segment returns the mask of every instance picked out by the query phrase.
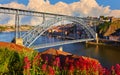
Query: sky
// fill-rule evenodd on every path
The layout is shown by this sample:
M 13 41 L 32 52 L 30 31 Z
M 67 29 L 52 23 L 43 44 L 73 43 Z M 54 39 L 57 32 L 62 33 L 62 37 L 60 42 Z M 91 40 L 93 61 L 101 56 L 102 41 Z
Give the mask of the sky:
M 105 6 L 109 5 L 111 9 L 120 9 L 120 0 L 97 0 L 97 2 L 101 5 Z
M 108 6 L 109 5 L 111 9 L 120 9 L 120 0 L 95 0 L 97 1 L 99 5 Z M 16 2 L 21 3 L 25 5 L 27 5 L 29 1 L 30 0 L 0 0 L 0 4 L 6 4 L 12 2 Z M 60 1 L 70 4 L 71 3 L 79 1 L 80 0 L 50 0 L 50 3 L 53 4 L 54 4 Z
M 21 9 L 32 10 L 42 12 L 52 13 L 59 14 L 74 16 L 81 17 L 94 16 L 92 17 L 106 16 L 110 16 L 119 17 L 120 19 L 120 0 L 0 0 L 0 7 L 18 8 Z M 36 17 L 30 17 L 22 16 L 20 20 L 21 20 L 21 23 L 29 23 L 27 22 L 28 20 L 30 25 L 31 24 L 33 25 L 39 23 L 41 19 Z M 14 19 L 15 19 L 13 15 L 6 15 L 0 14 L 0 23 L 8 24 L 12 24 L 14 23 Z M 7 22 L 4 22 L 5 21 Z

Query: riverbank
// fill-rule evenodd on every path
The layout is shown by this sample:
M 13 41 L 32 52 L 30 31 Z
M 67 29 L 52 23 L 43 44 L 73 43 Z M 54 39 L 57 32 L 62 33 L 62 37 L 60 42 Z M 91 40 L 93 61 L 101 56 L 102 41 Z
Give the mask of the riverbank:
M 99 42 L 97 44 L 96 41 L 91 41 L 85 43 L 87 44 L 100 45 L 109 46 L 111 46 L 120 47 L 120 41 L 116 41 L 103 39 L 99 39 Z
M 12 26 L 0 25 L 0 32 L 14 32 L 15 30 L 15 26 L 13 24 Z M 19 28 L 20 31 L 27 31 L 34 27 L 35 26 L 25 25 L 21 25 Z

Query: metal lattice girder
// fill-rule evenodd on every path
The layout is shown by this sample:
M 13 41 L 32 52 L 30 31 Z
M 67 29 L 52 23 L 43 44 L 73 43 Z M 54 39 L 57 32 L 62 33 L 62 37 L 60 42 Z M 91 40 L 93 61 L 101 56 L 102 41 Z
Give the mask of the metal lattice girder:
M 44 17 L 45 19 L 45 17 L 49 18 L 48 17 L 52 18 L 52 19 L 44 21 L 41 25 L 38 25 L 34 28 L 26 33 L 22 36 L 24 43 L 24 45 L 29 47 L 30 46 L 34 43 L 36 39 L 37 39 L 46 31 L 54 25 L 54 24 L 63 20 L 67 20 L 77 23 L 79 23 L 81 27 L 82 27 L 86 30 L 85 31 L 89 37 L 90 38 L 92 34 L 93 39 L 94 37 L 95 39 L 95 31 L 88 25 L 87 25 L 86 21 L 94 21 L 94 19 L 90 19 L 86 18 L 76 17 L 65 15 L 56 14 L 50 13 L 40 12 L 28 10 L 19 9 L 9 8 L 4 7 L 0 7 L 0 13 L 9 14 L 11 14 L 16 15 L 16 14 L 20 16 L 21 15 L 31 16 Z
M 89 32 L 93 37 L 93 38 L 97 37 L 95 36 L 96 32 L 88 25 L 87 24 L 85 21 L 85 18 L 84 20 L 80 18 L 74 17 L 69 17 L 67 18 L 66 19 L 76 22 L 80 24 L 86 29 L 87 29 L 88 32 L 87 33 Z M 89 34 L 88 33 L 88 35 L 89 35 Z
M 63 17 L 58 17 L 48 20 L 47 20 L 42 24 L 37 26 L 33 29 L 26 33 L 24 37 L 23 36 L 24 44 L 24 45 L 30 47 L 40 36 L 52 26 L 56 23 L 62 21 L 63 20 L 67 20 L 78 23 L 83 27 L 84 27 L 85 31 L 89 37 L 90 38 L 91 38 L 91 34 L 94 39 L 95 37 L 95 31 L 94 33 L 93 29 L 89 28 L 91 27 L 89 26 L 84 22 L 85 21 L 80 18 L 72 17 L 68 16 L 70 17 L 66 16 L 61 16 Z
M 48 30 L 49 27 L 50 29 L 50 25 L 54 25 L 53 24 L 58 22 L 62 20 L 60 19 L 55 19 L 57 18 L 45 21 L 43 24 L 37 26 L 32 30 L 31 30 L 25 34 L 26 35 L 22 37 L 24 41 L 24 45 L 28 46 L 28 47 L 40 36 L 47 30 Z
M 45 17 L 49 17 L 53 18 L 57 16 L 68 16 L 66 15 L 56 14 L 52 13 L 40 12 L 31 10 L 19 9 L 12 8 L 4 7 L 0 7 L 0 13 L 9 14 L 13 14 L 13 15 L 17 13 L 18 12 L 19 12 L 18 15 L 32 16 L 41 17 L 43 17 L 45 14 Z

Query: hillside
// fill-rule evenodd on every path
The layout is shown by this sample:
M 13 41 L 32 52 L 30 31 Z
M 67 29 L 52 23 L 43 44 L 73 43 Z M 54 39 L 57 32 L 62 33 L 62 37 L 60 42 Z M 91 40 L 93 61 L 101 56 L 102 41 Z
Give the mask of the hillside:
M 10 26 L 4 25 L 0 25 L 0 32 L 8 32 L 15 31 L 15 26 Z M 20 27 L 20 31 L 25 31 L 29 30 L 34 26 L 26 25 L 21 25 Z
M 120 29 L 120 20 L 116 20 L 111 23 L 112 22 L 105 22 L 99 25 L 99 34 L 101 34 L 105 36 L 108 36 L 115 32 L 116 32 L 116 30 Z
M 104 36 L 108 36 L 113 33 L 118 29 L 120 29 L 120 20 L 119 20 L 112 22 L 108 29 L 104 35 Z

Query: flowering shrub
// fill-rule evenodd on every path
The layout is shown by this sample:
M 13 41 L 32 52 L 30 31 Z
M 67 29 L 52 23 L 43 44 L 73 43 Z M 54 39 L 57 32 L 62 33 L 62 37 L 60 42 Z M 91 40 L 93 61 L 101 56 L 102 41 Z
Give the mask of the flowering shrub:
M 30 62 L 28 60 L 29 60 L 26 56 L 24 59 L 26 60 L 23 61 L 26 61 L 25 64 L 26 67 L 24 67 L 24 71 L 28 65 L 29 66 L 32 66 L 27 68 L 28 69 L 32 68 L 31 69 L 32 72 L 34 68 L 33 66 L 35 66 L 38 68 L 35 68 L 40 70 L 34 70 L 35 73 L 33 74 L 38 73 L 36 74 L 51 75 L 120 75 L 120 65 L 118 64 L 115 65 L 117 66 L 112 66 L 111 69 L 107 69 L 103 68 L 99 62 L 97 60 L 90 58 L 79 56 L 81 57 L 74 58 L 70 56 L 51 56 L 53 55 L 49 56 L 46 55 L 42 56 L 41 54 L 41 57 L 39 53 L 39 55 L 37 54 L 31 62 L 31 64 L 32 64 L 34 65 L 30 65 Z M 28 72 L 27 75 L 30 75 Z M 37 65 L 35 64 L 36 62 L 37 64 Z M 27 60 L 26 59 L 27 58 Z
M 30 61 L 27 56 L 26 58 L 25 56 L 24 61 L 24 74 L 26 75 L 30 75 Z
M 102 67 L 100 63 L 96 60 L 91 58 L 79 56 L 80 57 L 73 57 L 72 55 L 66 56 L 61 55 L 57 56 L 46 54 L 42 54 L 35 52 L 25 54 L 23 53 L 17 53 L 6 48 L 4 49 L 0 49 L 0 75 L 120 75 L 120 64 L 115 64 L 117 65 L 113 66 L 109 69 Z

